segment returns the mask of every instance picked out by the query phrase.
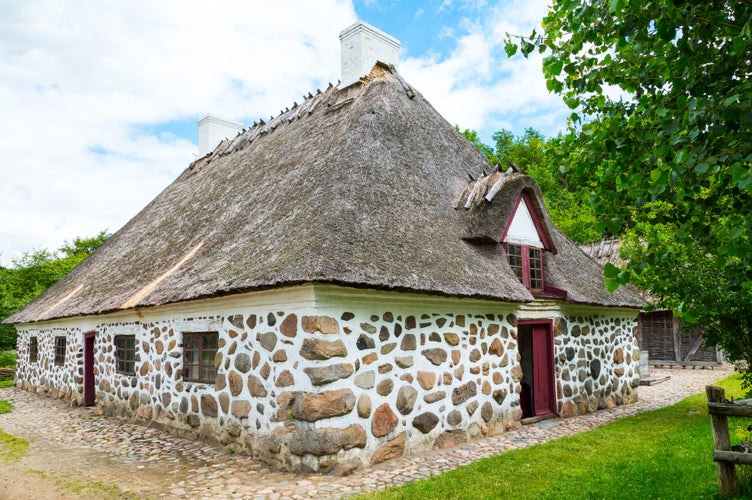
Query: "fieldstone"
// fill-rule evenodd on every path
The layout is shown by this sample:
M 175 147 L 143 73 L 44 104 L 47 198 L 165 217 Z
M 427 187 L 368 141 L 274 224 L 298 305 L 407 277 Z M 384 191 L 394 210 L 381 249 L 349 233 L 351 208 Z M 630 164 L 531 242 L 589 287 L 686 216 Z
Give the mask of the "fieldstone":
M 562 406 L 560 413 L 560 418 L 569 418 L 573 417 L 577 415 L 577 408 L 573 402 L 569 401 L 565 401 Z
M 284 418 L 291 412 L 296 419 L 308 422 L 315 422 L 319 420 L 347 414 L 355 407 L 355 397 L 351 389 L 341 389 L 314 394 L 301 392 L 283 393 L 279 398 L 280 403 L 278 417 Z
M 489 336 L 493 336 L 497 334 L 499 332 L 500 328 L 498 324 L 494 323 L 492 324 L 491 324 L 487 327 L 487 331 Z
M 405 319 L 405 328 L 409 330 L 414 329 L 416 326 L 416 320 L 415 316 L 410 315 L 412 316 L 407 316 Z
M 406 433 L 403 431 L 383 446 L 377 449 L 371 457 L 371 465 L 373 465 L 402 456 L 404 453 L 406 441 Z
M 428 349 L 425 349 L 420 353 L 424 356 L 433 364 L 437 366 L 441 365 L 445 362 L 447 358 L 447 354 L 445 350 L 438 348 L 432 348 Z
M 268 333 L 258 334 L 257 336 L 257 340 L 261 346 L 269 352 L 273 351 L 276 345 L 277 341 L 277 335 L 273 332 L 266 332 Z
M 473 380 L 467 383 L 453 389 L 452 394 L 452 402 L 454 405 L 458 405 L 464 402 L 473 397 L 477 395 L 477 385 Z
M 248 375 L 248 379 L 247 383 L 251 396 L 256 397 L 267 397 L 267 391 L 263 383 L 253 374 Z
M 455 430 L 446 431 L 438 436 L 436 440 L 436 446 L 441 449 L 451 448 L 467 442 L 467 437 L 466 432 L 460 429 Z
M 426 394 L 423 398 L 425 402 L 429 404 L 442 400 L 446 397 L 446 392 L 444 391 L 437 391 L 430 393 Z
M 620 377 L 624 375 L 625 371 L 624 368 L 618 367 L 614 369 L 614 374 Z
M 339 323 L 336 319 L 329 316 L 303 316 L 301 319 L 301 327 L 305 332 L 310 333 L 320 332 L 323 334 L 336 334 L 340 333 Z
M 356 347 L 360 350 L 366 350 L 375 348 L 375 343 L 373 339 L 365 334 L 361 334 L 358 339 L 356 343 Z
M 416 349 L 416 338 L 414 334 L 406 334 L 402 339 L 400 346 L 401 350 L 406 351 L 411 351 Z
M 235 396 L 239 395 L 242 391 L 243 385 L 243 377 L 234 371 L 230 371 L 228 375 L 229 384 L 231 395 Z
M 462 414 L 457 410 L 451 410 L 447 415 L 447 424 L 452 426 L 460 424 L 462 420 Z
M 261 368 L 260 367 L 259 374 L 266 380 L 267 380 L 269 376 L 271 371 L 271 367 L 268 363 L 264 363 Z
M 259 352 L 255 351 L 253 355 L 252 361 L 251 368 L 255 370 L 258 366 L 260 362 L 260 356 Z
M 217 417 L 218 413 L 218 404 L 216 399 L 212 395 L 208 394 L 203 394 L 200 399 L 201 403 L 201 411 L 204 416 L 209 417 Z
M 289 387 L 295 383 L 294 378 L 292 374 L 289 370 L 283 370 L 277 378 L 275 386 L 280 387 Z
M 480 404 L 476 401 L 472 401 L 466 405 L 466 412 L 471 416 L 474 414 Z
M 392 371 L 393 367 L 390 363 L 385 363 L 387 364 L 383 364 L 378 367 L 378 371 L 380 374 L 384 374 L 388 373 Z
M 616 364 L 620 364 L 624 362 L 624 353 L 622 348 L 617 348 L 614 353 L 614 361 Z
M 413 427 L 414 427 L 424 434 L 429 432 L 437 425 L 439 421 L 439 417 L 433 413 L 429 412 L 425 412 L 415 417 L 412 422 Z
M 227 318 L 230 323 L 238 329 L 243 329 L 244 325 L 243 320 L 243 316 L 238 314 L 239 315 L 234 315 L 230 316 Z
M 313 385 L 316 386 L 324 385 L 340 379 L 346 378 L 352 375 L 354 371 L 353 365 L 349 363 L 342 363 L 325 366 L 315 367 L 308 367 L 303 370 L 309 377 Z
M 290 314 L 283 320 L 279 327 L 281 334 L 289 338 L 293 338 L 297 336 L 297 323 L 298 319 L 296 314 Z
M 378 360 L 378 356 L 377 353 L 373 352 L 371 353 L 366 355 L 362 357 L 363 364 L 367 365 L 372 363 Z
M 230 396 L 225 392 L 221 392 L 218 397 L 219 404 L 221 409 L 223 413 L 228 413 L 229 409 L 230 401 Z
M 460 327 L 465 327 L 465 316 L 463 315 L 457 315 L 455 319 L 455 324 Z
M 310 360 L 324 360 L 336 357 L 343 357 L 347 356 L 347 350 L 342 340 L 328 341 L 312 338 L 304 339 L 300 354 L 304 358 Z
M 500 356 L 504 355 L 504 349 L 502 344 L 499 338 L 494 338 L 491 343 L 489 347 L 488 352 L 493 355 Z
M 448 332 L 444 333 L 444 341 L 451 346 L 456 346 L 458 345 L 460 340 L 459 336 L 455 333 L 451 332 Z
M 362 418 L 366 418 L 370 416 L 372 405 L 370 397 L 366 394 L 363 394 L 359 399 L 357 405 L 357 409 L 358 415 Z
M 364 389 L 369 389 L 373 387 L 375 382 L 375 372 L 371 370 L 364 372 L 360 373 L 354 378 L 354 382 L 357 387 Z
M 378 331 L 377 330 L 375 326 L 368 323 L 361 323 L 360 326 L 361 329 L 370 334 L 374 334 Z
M 479 350 L 478 349 L 474 349 L 470 352 L 469 359 L 472 362 L 476 362 L 481 359 L 481 354 Z
M 272 361 L 276 363 L 279 363 L 287 361 L 287 354 L 285 350 L 284 349 L 280 349 L 274 353 L 272 357 Z
M 248 373 L 251 368 L 251 359 L 247 353 L 241 352 L 236 355 L 234 361 L 234 365 L 236 369 L 242 373 Z
M 310 455 L 319 456 L 332 455 L 337 453 L 341 450 L 346 450 L 365 447 L 367 439 L 366 432 L 360 424 L 354 424 L 344 429 L 331 428 L 309 429 L 299 429 L 285 436 L 284 440 L 288 446 L 291 454 L 298 456 Z
M 247 418 L 250 413 L 251 406 L 249 401 L 245 400 L 233 400 L 231 407 L 231 411 L 232 415 L 238 418 Z
M 379 331 L 379 340 L 383 342 L 389 339 L 390 335 L 389 329 L 384 325 L 382 325 Z
M 269 312 L 267 316 L 267 322 L 268 326 L 274 326 L 276 323 L 277 320 L 274 314 L 275 313 Z
M 485 422 L 489 422 L 492 419 L 493 415 L 493 407 L 489 401 L 485 402 L 481 408 L 481 416 Z
M 388 354 L 396 348 L 396 342 L 386 344 L 382 345 L 381 349 L 380 351 L 382 355 Z
M 454 375 L 457 380 L 461 381 L 464 374 L 465 366 L 461 365 L 454 369 Z
M 399 388 L 396 405 L 399 412 L 404 415 L 408 415 L 413 410 L 415 402 L 417 398 L 418 392 L 415 388 L 405 385 Z
M 257 323 L 257 319 L 256 315 L 252 314 L 246 319 L 246 324 L 248 328 L 252 330 L 253 329 L 255 328 Z
M 377 438 L 385 436 L 394 430 L 397 425 L 399 420 L 390 407 L 388 403 L 384 403 L 377 408 L 373 413 L 371 428 L 372 435 Z
M 413 366 L 414 362 L 413 358 L 409 356 L 406 356 L 402 357 L 395 357 L 395 363 L 396 363 L 398 367 L 405 369 Z
M 504 401 L 507 395 L 507 391 L 504 389 L 496 389 L 495 391 L 494 389 L 492 396 L 495 401 L 500 405 L 503 404 Z
M 385 379 L 378 384 L 376 388 L 377 393 L 382 396 L 387 396 L 392 392 L 393 388 L 393 381 L 390 379 Z
M 599 376 L 601 371 L 601 365 L 600 360 L 596 359 L 591 361 L 590 366 L 590 371 L 591 377 L 596 380 Z
M 523 379 L 522 378 L 523 376 L 522 369 L 520 365 L 515 365 L 511 370 L 511 375 L 513 381 L 518 382 Z
M 345 312 L 341 315 L 341 319 L 344 321 L 348 321 L 354 318 L 355 316 L 353 313 L 349 312 Z
M 437 333 L 439 332 L 434 331 L 429 334 L 429 341 L 436 342 L 441 342 L 441 336 Z

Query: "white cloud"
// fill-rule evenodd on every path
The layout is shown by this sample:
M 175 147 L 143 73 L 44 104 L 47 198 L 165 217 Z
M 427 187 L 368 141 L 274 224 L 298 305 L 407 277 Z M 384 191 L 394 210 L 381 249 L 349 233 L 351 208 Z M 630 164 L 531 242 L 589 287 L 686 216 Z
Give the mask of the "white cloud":
M 202 2 L 195 0 L 151 0 L 80 2 L 73 0 L 39 0 L 32 2 L 5 2 L 0 22 L 0 157 L 0 263 L 6 264 L 23 251 L 42 247 L 52 249 L 77 236 L 91 236 L 103 230 L 115 231 L 144 206 L 194 159 L 196 135 L 186 138 L 150 131 L 168 122 L 191 122 L 208 112 L 246 123 L 276 113 L 313 91 L 339 79 L 339 32 L 357 19 L 350 0 L 320 0 L 316 2 L 241 0 Z M 452 53 L 432 53 L 404 58 L 399 70 L 451 123 L 478 130 L 486 136 L 502 127 L 520 131 L 530 125 L 550 134 L 563 124 L 560 99 L 547 93 L 540 71 L 540 60 L 507 59 L 502 50 L 504 32 L 529 33 L 544 14 L 543 1 L 490 4 L 473 0 L 440 5 L 454 21 L 442 30 L 424 12 L 437 6 L 427 3 L 405 7 L 410 16 L 419 11 L 426 37 L 447 37 L 456 44 Z M 376 26 L 389 33 L 389 26 Z
M 53 0 L 5 3 L 0 24 L 0 150 L 4 159 L 0 166 L 0 261 L 5 264 L 25 250 L 42 247 L 55 248 L 76 236 L 90 236 L 105 228 L 115 231 L 165 187 L 193 158 L 195 138 L 157 137 L 139 131 L 142 127 L 178 120 L 194 120 L 208 111 L 246 123 L 284 108 L 308 92 L 339 78 L 339 31 L 357 19 L 350 1 L 336 0 L 309 2 L 226 1 L 216 2 L 178 1 L 87 2 Z

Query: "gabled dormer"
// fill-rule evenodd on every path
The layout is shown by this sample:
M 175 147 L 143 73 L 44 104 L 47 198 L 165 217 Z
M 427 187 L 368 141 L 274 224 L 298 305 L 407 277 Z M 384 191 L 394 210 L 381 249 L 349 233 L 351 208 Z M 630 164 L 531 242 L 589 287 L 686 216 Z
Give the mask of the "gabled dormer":
M 534 208 L 531 197 L 527 192 L 523 191 L 518 197 L 514 208 L 508 220 L 501 239 L 507 254 L 509 264 L 517 277 L 531 292 L 544 292 L 545 288 L 544 260 L 545 256 L 544 250 L 551 251 L 551 245 L 537 213 Z

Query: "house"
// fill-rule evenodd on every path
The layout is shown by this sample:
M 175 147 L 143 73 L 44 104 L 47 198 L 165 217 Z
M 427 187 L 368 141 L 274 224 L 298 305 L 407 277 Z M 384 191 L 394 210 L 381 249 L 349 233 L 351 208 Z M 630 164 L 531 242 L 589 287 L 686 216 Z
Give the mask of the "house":
M 633 401 L 639 381 L 636 319 L 643 301 L 635 291 L 625 287 L 612 294 L 605 291 L 601 268 L 553 225 L 534 180 L 516 171 L 498 172 L 396 70 L 399 42 L 361 22 L 342 32 L 343 81 L 234 136 L 194 162 L 145 208 L 67 276 L 9 319 L 19 330 L 17 385 L 80 405 L 95 405 L 107 413 L 166 428 L 185 436 L 212 439 L 284 469 L 327 471 L 339 464 L 372 464 L 408 453 L 448 446 L 521 425 L 520 420 L 579 414 Z
M 700 328 L 689 329 L 682 327 L 680 319 L 674 316 L 672 310 L 662 309 L 653 309 L 640 312 L 638 319 L 637 339 L 643 364 L 647 366 L 649 354 L 649 363 L 656 366 L 675 365 L 700 365 L 709 366 L 722 364 L 725 360 L 724 352 L 717 346 L 704 346 L 704 331 Z M 620 258 L 621 240 L 617 239 L 604 240 L 579 246 L 585 253 L 602 265 L 608 262 L 621 268 L 626 262 Z M 647 303 L 657 303 L 656 297 L 652 297 L 646 292 L 640 291 Z

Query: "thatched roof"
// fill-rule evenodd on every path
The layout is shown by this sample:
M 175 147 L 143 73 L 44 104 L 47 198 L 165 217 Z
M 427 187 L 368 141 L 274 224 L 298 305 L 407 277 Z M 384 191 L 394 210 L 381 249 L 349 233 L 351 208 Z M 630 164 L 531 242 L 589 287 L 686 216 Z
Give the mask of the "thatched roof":
M 145 208 L 78 267 L 7 321 L 21 323 L 165 304 L 312 282 L 518 302 L 533 300 L 529 292 L 515 278 L 495 237 L 507 220 L 510 201 L 524 187 L 532 190 L 558 253 L 546 264 L 547 281 L 568 291 L 568 301 L 608 305 L 639 306 L 642 302 L 624 290 L 610 296 L 603 287 L 601 269 L 551 225 L 534 181 L 518 173 L 511 176 L 489 205 L 498 212 L 485 214 L 476 232 L 491 239 L 473 239 L 473 223 L 452 204 L 467 187 L 469 177 L 478 178 L 491 169 L 485 158 L 392 69 L 377 64 L 369 77 L 344 89 L 332 87 L 266 123 L 258 124 L 195 162 Z

